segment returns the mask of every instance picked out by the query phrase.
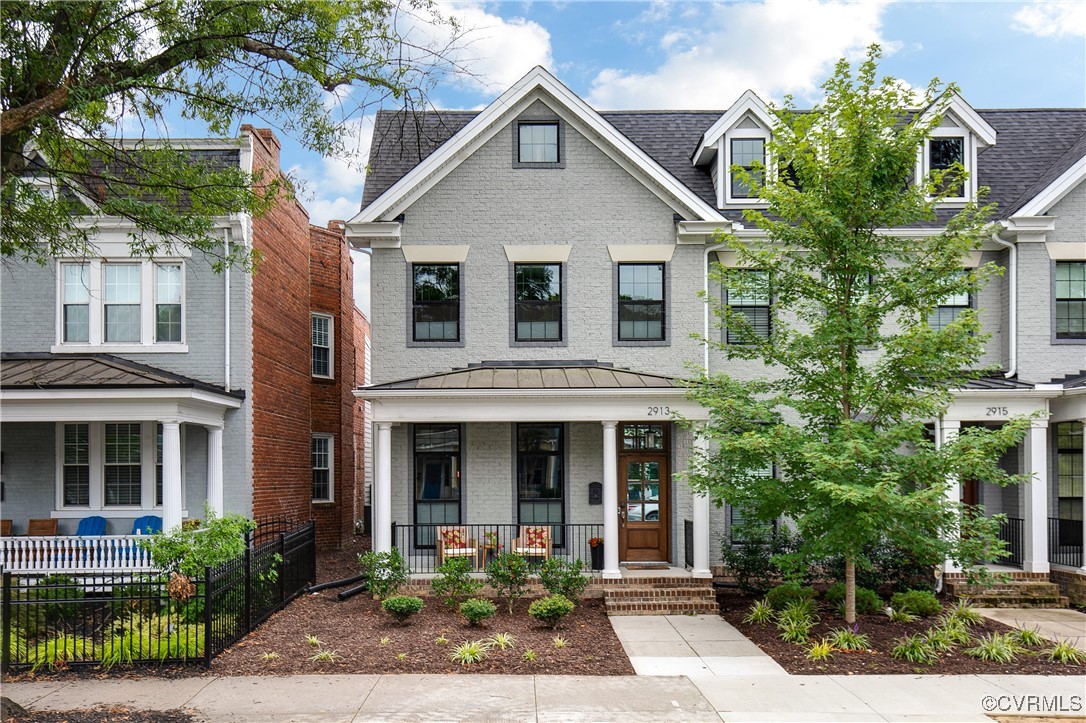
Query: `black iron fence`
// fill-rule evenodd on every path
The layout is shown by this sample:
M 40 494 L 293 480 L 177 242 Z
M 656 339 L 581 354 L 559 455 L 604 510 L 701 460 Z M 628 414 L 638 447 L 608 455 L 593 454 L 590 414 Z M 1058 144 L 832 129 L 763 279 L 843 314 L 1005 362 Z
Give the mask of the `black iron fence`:
M 215 568 L 206 568 L 202 580 L 156 573 L 95 574 L 88 576 L 3 573 L 2 586 L 2 633 L 0 664 L 3 669 L 65 668 L 70 666 L 163 663 L 202 663 L 209 666 L 212 659 L 304 591 L 307 584 L 315 579 L 316 565 L 315 524 L 311 522 L 269 534 L 251 534 L 244 555 Z
M 1006 545 L 1008 556 L 999 560 L 999 564 L 1021 567 L 1024 559 L 1024 520 L 1020 518 L 1009 517 L 1001 521 L 998 536 Z
M 1055 518 L 1048 518 L 1048 541 L 1049 563 L 1077 567 L 1083 567 L 1083 521 Z
M 492 524 L 438 525 L 401 525 L 392 523 L 392 545 L 400 551 L 413 573 L 434 573 L 438 564 L 438 527 L 459 527 L 463 546 L 451 549 L 450 556 L 466 557 L 472 560 L 473 568 L 481 572 L 499 552 L 510 552 L 527 546 L 520 534 L 525 527 L 549 527 L 551 531 L 550 555 L 572 561 L 579 559 L 591 567 L 593 559 L 602 560 L 602 524 L 562 524 L 540 525 Z M 541 559 L 544 554 L 526 554 L 530 558 Z M 594 540 L 599 543 L 595 546 L 590 543 Z
M 694 565 L 694 526 L 692 521 L 688 520 L 684 520 L 684 561 L 686 566 L 692 569 Z

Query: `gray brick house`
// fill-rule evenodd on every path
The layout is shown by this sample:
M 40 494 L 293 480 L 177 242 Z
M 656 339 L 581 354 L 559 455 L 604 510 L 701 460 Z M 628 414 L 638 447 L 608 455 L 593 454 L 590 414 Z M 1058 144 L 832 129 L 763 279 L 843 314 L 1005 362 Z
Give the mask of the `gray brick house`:
M 361 212 L 346 225 L 349 243 L 372 250 L 372 383 L 356 393 L 372 404 L 375 548 L 402 547 L 421 560 L 435 540 L 426 524 L 466 524 L 481 537 L 486 528 L 548 523 L 563 554 L 585 558 L 584 535 L 604 538 L 603 577 L 620 577 L 626 562 L 665 563 L 708 578 L 739 512 L 692 494 L 682 479 L 695 435 L 672 419 L 704 420 L 704 412 L 686 400 L 681 381 L 693 363 L 740 376 L 761 374 L 758 366 L 707 352 L 691 333 L 725 333 L 712 328 L 699 289 L 719 298 L 728 291 L 706 286 L 709 263 L 735 264 L 732 254 L 713 244 L 717 228 L 755 239 L 760 231 L 740 225 L 741 209 L 759 204 L 728 170 L 761 159 L 774 124 L 762 100 L 748 91 L 727 110 L 597 112 L 542 68 L 536 68 L 481 112 L 431 112 L 412 118 L 385 112 L 378 114 Z M 935 136 L 918 153 L 918 172 L 957 160 L 972 174 L 957 202 L 948 203 L 940 222 L 987 185 L 1003 229 L 962 265 L 994 261 L 1008 272 L 973 297 L 949 300 L 932 317 L 939 324 L 966 306 L 976 307 L 991 338 L 985 360 L 1004 372 L 958 391 L 954 405 L 934 424 L 944 439 L 968 424 L 998 424 L 1010 415 L 1041 411 L 1024 444 L 1007 455 L 1005 465 L 1034 474 L 1032 484 L 1006 490 L 971 480 L 958 484 L 962 499 L 1011 518 L 1004 530 L 1018 566 L 1035 573 L 1083 571 L 1083 423 L 1086 411 L 1086 111 L 1035 109 L 976 110 L 955 96 Z M 768 330 L 773 325 L 767 298 L 727 298 Z M 892 232 L 923 235 L 929 228 L 907 228 Z

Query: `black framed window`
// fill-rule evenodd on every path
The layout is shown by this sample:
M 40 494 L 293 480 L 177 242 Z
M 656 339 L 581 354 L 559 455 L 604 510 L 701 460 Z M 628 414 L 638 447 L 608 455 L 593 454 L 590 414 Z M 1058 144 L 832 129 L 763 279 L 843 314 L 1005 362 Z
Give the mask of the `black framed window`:
M 1056 339 L 1086 339 L 1086 262 L 1057 261 L 1055 265 L 1056 281 L 1055 302 L 1056 322 L 1055 327 Z
M 971 297 L 968 291 L 956 294 L 952 294 L 941 300 L 928 316 L 928 324 L 931 328 L 941 330 L 954 321 L 966 310 L 971 307 Z M 967 272 L 961 271 L 959 275 L 963 275 Z
M 664 277 L 665 265 L 661 263 L 645 263 L 641 264 L 618 264 L 618 338 L 623 341 L 634 340 L 665 340 L 665 288 Z
M 460 338 L 460 269 L 458 264 L 414 264 L 412 268 L 413 287 L 412 338 L 418 342 L 458 342 Z
M 765 160 L 765 140 L 761 138 L 733 138 L 730 143 L 732 166 L 739 166 L 743 168 L 761 184 L 761 171 L 757 166 L 764 168 Z M 735 174 L 731 172 L 731 197 L 739 199 L 754 198 L 752 188 Z
M 517 459 L 518 521 L 519 525 L 552 524 L 552 543 L 559 547 L 564 544 L 563 535 L 565 486 L 564 481 L 564 430 L 562 424 L 517 424 Z
M 750 517 L 743 508 L 728 504 L 728 524 L 729 538 L 732 544 L 744 544 L 750 541 L 746 537 L 747 532 L 760 530 L 767 532 L 775 532 L 777 528 L 777 520 L 767 521 L 759 521 Z M 757 477 L 772 478 L 776 476 L 776 470 L 772 464 L 757 473 Z
M 63 424 L 64 437 L 63 444 L 63 506 L 89 506 L 90 464 L 89 454 L 90 448 L 89 424 L 83 423 Z
M 562 264 L 514 264 L 515 303 L 515 341 L 561 341 L 563 332 L 562 325 Z
M 416 525 L 444 525 L 459 524 L 461 520 L 460 500 L 462 491 L 461 464 L 461 429 L 459 425 L 432 424 L 414 425 L 414 501 Z M 434 528 L 416 527 L 415 545 L 426 547 L 433 546 L 435 542 Z
M 1075 546 L 1082 544 L 1084 467 L 1083 425 L 1080 421 L 1055 424 L 1057 446 L 1057 516 L 1059 520 L 1059 544 Z
M 725 283 L 724 294 L 724 303 L 732 310 L 733 314 L 739 314 L 746 318 L 750 331 L 756 339 L 769 339 L 771 331 L 771 297 L 768 272 L 751 269 L 729 269 L 728 274 L 731 280 Z M 744 344 L 749 340 L 735 324 L 726 331 L 726 339 L 729 344 Z
M 937 137 L 928 140 L 929 165 L 930 171 L 946 171 L 957 165 L 964 167 L 964 137 Z M 946 179 L 941 190 L 949 190 L 949 195 L 953 197 L 964 197 L 964 181 L 955 174 L 950 174 Z
M 560 162 L 559 133 L 559 124 L 555 122 L 521 122 L 518 126 L 518 163 L 544 163 L 555 164 Z

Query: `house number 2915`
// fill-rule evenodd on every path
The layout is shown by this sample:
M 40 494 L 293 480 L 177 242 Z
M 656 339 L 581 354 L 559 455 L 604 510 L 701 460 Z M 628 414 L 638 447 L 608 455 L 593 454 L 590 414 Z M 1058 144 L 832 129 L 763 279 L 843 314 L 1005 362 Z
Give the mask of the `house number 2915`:
M 670 416 L 671 414 L 670 406 L 647 406 L 647 412 L 648 416 Z
M 986 407 L 986 416 L 1008 416 L 1008 407 Z

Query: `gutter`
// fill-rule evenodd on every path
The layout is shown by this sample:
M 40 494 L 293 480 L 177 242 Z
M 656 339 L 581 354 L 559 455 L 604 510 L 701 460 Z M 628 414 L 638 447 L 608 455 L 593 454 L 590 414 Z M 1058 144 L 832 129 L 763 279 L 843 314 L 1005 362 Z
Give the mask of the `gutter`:
M 704 296 L 703 324 L 704 354 L 703 367 L 707 376 L 709 375 L 710 355 L 710 348 L 708 341 L 710 325 L 709 275 L 709 254 L 719 249 L 727 247 L 727 242 L 710 246 L 704 250 L 703 263 L 703 276 L 704 284 L 703 288 Z
M 1008 296 L 1009 360 L 1008 371 L 1004 374 L 1004 378 L 1011 378 L 1017 375 L 1017 251 L 1016 244 L 1001 239 L 997 233 L 993 233 L 991 239 L 994 243 L 1009 249 L 1009 291 Z

